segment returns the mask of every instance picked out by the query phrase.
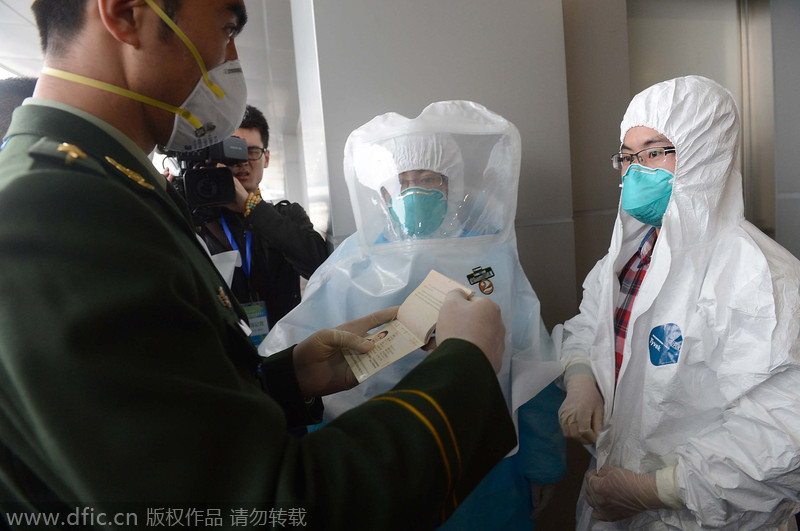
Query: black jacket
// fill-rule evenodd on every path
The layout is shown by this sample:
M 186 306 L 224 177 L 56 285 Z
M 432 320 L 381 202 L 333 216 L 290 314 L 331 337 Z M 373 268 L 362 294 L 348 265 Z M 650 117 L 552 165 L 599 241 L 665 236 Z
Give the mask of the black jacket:
M 327 244 L 315 229 L 304 209 L 299 204 L 282 201 L 274 205 L 263 200 L 251 212 L 248 218 L 223 208 L 219 208 L 219 214 L 224 216 L 244 260 L 245 240 L 246 231 L 252 231 L 252 269 L 249 279 L 242 268 L 235 268 L 232 291 L 241 303 L 263 300 L 266 304 L 269 326 L 273 327 L 277 322 L 300 302 L 300 290 L 299 275 L 307 278 L 323 263 L 329 254 Z M 212 254 L 233 250 L 231 245 L 218 219 L 209 222 L 200 227 L 199 233 Z

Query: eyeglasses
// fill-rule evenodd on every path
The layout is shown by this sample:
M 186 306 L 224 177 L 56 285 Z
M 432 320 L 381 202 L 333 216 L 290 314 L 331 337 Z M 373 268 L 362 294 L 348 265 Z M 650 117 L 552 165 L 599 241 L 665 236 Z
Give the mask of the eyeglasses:
M 401 178 L 400 180 L 400 184 L 403 189 L 414 187 L 419 187 L 429 189 L 433 189 L 440 188 L 444 182 L 444 175 L 433 173 L 429 173 L 424 175 L 419 179 L 414 180 Z
M 266 148 L 255 146 L 248 146 L 247 150 L 248 154 L 248 160 L 252 161 L 256 161 L 260 159 L 264 155 L 267 150 Z
M 635 161 L 643 165 L 650 166 L 657 166 L 663 164 L 666 159 L 666 155 L 672 153 L 676 153 L 675 146 L 668 146 L 666 147 L 653 147 L 647 148 L 635 153 L 615 153 L 611 158 L 613 168 L 618 171 L 625 170 Z

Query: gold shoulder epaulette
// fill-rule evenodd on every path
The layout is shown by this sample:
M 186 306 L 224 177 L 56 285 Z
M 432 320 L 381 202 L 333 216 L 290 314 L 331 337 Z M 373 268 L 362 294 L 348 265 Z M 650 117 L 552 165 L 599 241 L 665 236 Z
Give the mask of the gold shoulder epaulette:
M 78 146 L 64 142 L 65 143 L 61 143 L 57 149 L 58 152 L 65 153 L 66 155 L 65 163 L 69 166 L 73 162 L 78 159 L 87 159 L 86 153 L 81 150 Z
M 104 169 L 100 163 L 92 157 L 88 156 L 86 152 L 81 148 L 74 144 L 59 141 L 53 138 L 43 137 L 29 148 L 28 153 L 40 160 L 47 161 L 52 164 L 68 166 L 75 168 L 88 169 L 96 173 L 102 174 L 106 173 Z

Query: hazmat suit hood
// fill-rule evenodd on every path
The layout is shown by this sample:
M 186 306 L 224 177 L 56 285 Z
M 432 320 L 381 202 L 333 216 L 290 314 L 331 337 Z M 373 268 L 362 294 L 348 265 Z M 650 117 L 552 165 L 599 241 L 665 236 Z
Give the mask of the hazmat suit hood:
M 500 306 L 506 331 L 506 350 L 498 379 L 512 413 L 552 381 L 563 370 L 556 358 L 553 343 L 540 317 L 539 301 L 520 267 L 513 227 L 521 156 L 519 133 L 514 125 L 475 102 L 449 101 L 431 104 L 415 119 L 392 113 L 378 116 L 353 132 L 346 142 L 344 168 L 357 228 L 310 278 L 302 302 L 276 325 L 259 348 L 263 356 L 299 342 L 318 329 L 332 327 L 386 307 L 401 304 L 433 269 L 473 289 L 478 297 L 488 297 Z M 409 169 L 427 169 L 448 176 L 447 212 L 443 226 L 427 237 L 410 237 L 395 229 L 382 190 L 398 191 L 398 174 Z M 326 421 L 380 393 L 387 391 L 427 355 L 419 349 L 387 367 L 350 390 L 324 397 Z
M 666 136 L 676 148 L 676 166 L 672 196 L 662 221 L 662 237 L 668 239 L 673 249 L 702 243 L 714 239 L 721 232 L 740 223 L 744 218 L 741 174 L 735 166 L 739 140 L 740 128 L 737 106 L 729 91 L 712 80 L 698 76 L 687 76 L 656 84 L 635 96 L 628 107 L 621 124 L 620 143 L 630 128 L 640 126 L 648 127 Z M 621 215 L 627 227 L 634 227 L 637 222 L 621 209 Z
M 656 84 L 634 97 L 621 123 L 621 140 L 631 127 L 646 126 L 666 136 L 676 147 L 676 166 L 673 189 L 652 254 L 650 264 L 631 308 L 618 379 L 614 378 L 616 341 L 614 315 L 620 293 L 619 275 L 651 228 L 619 209 L 609 250 L 586 277 L 579 315 L 564 323 L 561 359 L 565 364 L 588 359 L 604 400 L 604 424 L 596 444 L 597 467 L 614 466 L 657 476 L 659 494 L 679 499 L 686 509 L 651 510 L 617 523 L 591 520 L 591 507 L 579 500 L 577 529 L 775 529 L 800 508 L 796 493 L 800 491 L 800 407 L 800 261 L 744 219 L 741 176 L 735 165 L 740 122 L 732 95 L 713 80 L 692 75 Z

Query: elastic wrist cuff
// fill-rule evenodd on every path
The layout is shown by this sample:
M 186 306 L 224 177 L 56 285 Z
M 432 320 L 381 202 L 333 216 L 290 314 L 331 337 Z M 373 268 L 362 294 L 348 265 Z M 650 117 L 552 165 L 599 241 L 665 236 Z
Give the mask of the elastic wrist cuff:
M 677 486 L 677 466 L 672 466 L 657 470 L 655 475 L 658 498 L 667 506 L 672 509 L 684 509 L 686 506 L 679 496 Z
M 568 381 L 571 376 L 577 374 L 582 374 L 590 376 L 594 379 L 594 374 L 593 374 L 590 361 L 586 359 L 575 359 L 568 363 L 564 372 L 564 378 L 565 382 Z

